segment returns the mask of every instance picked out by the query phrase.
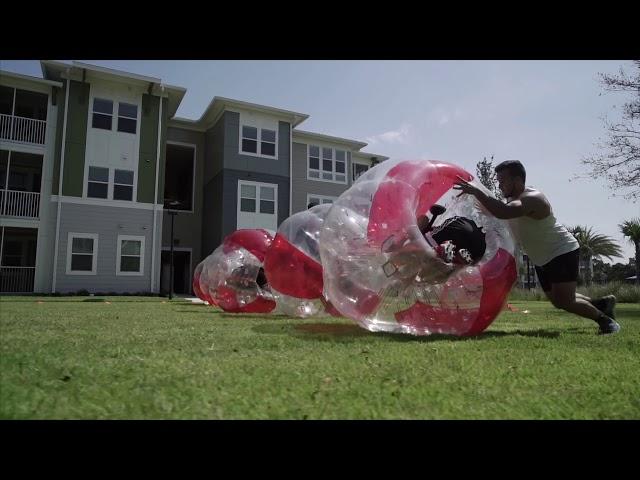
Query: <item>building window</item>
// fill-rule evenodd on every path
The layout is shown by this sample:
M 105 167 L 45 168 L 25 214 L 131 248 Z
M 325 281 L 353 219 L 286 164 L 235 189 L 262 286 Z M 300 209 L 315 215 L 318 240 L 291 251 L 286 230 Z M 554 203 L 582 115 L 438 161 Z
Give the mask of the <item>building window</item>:
M 110 130 L 112 129 L 113 105 L 113 101 L 104 99 L 94 98 L 93 107 L 93 112 L 92 127 L 101 129 Z
M 346 166 L 346 152 L 342 150 L 335 150 L 335 180 L 341 182 L 345 182 Z
M 308 179 L 316 179 L 330 182 L 346 184 L 346 169 L 347 151 L 325 147 L 321 147 L 314 145 L 308 145 Z
M 256 197 L 257 187 L 254 185 L 249 185 L 241 184 L 241 194 L 240 196 L 241 200 L 240 211 L 245 212 L 256 213 Z
M 338 198 L 336 197 L 319 195 L 315 194 L 307 194 L 307 208 L 311 208 L 318 205 L 325 204 L 331 204 Z
M 71 231 L 68 235 L 67 260 L 66 273 L 80 275 L 95 275 L 97 270 L 98 234 L 71 233 Z
M 90 166 L 89 169 L 88 177 L 87 196 L 93 198 L 101 198 L 105 199 L 108 198 L 109 174 L 109 168 L 95 167 Z
M 134 134 L 136 134 L 137 128 L 137 105 L 119 102 L 118 113 L 118 123 L 117 130 L 120 132 L 124 132 Z
M 320 147 L 311 145 L 309 147 L 308 178 L 316 178 L 316 179 L 320 177 L 320 153 L 319 155 Z
M 257 154 L 257 128 L 248 126 L 242 126 L 242 152 L 252 153 Z
M 261 155 L 270 156 L 275 157 L 276 153 L 276 132 L 273 130 L 261 129 Z
M 267 214 L 275 214 L 275 189 L 272 187 L 260 186 L 260 213 Z
M 145 237 L 141 236 L 118 235 L 116 275 L 129 276 L 141 276 L 144 272 L 144 251 Z
M 353 162 L 352 165 L 352 181 L 355 181 L 370 168 L 369 165 L 360 163 Z
M 114 174 L 114 179 L 113 200 L 124 200 L 131 201 L 133 197 L 134 172 L 132 171 L 115 169 Z
M 276 138 L 278 133 L 274 130 L 243 125 L 241 128 L 242 133 L 241 140 L 241 152 L 258 155 L 272 157 L 276 158 L 277 144 Z
M 240 182 L 240 212 L 253 213 L 268 214 L 272 215 L 276 213 L 276 187 L 267 184 Z

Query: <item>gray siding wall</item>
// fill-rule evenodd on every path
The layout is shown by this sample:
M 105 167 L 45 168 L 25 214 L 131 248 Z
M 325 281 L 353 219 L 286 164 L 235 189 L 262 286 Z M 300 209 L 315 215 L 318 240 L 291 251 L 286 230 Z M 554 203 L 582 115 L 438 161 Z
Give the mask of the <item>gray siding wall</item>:
M 202 243 L 204 180 L 205 154 L 205 133 L 169 127 L 167 134 L 167 141 L 194 144 L 196 148 L 196 156 L 193 213 L 181 212 L 174 218 L 174 239 L 179 240 L 177 247 L 192 249 L 192 269 L 202 260 Z M 163 224 L 162 243 L 163 247 L 170 247 L 171 237 L 171 216 L 164 212 L 163 217 Z
M 225 119 L 227 114 L 225 111 L 216 124 L 205 133 L 205 138 L 203 178 L 201 247 L 201 257 L 199 260 L 194 253 L 194 267 L 207 256 L 221 243 L 222 236 L 222 201 L 223 171 L 225 144 Z
M 237 212 L 238 180 L 245 180 L 257 182 L 270 183 L 278 185 L 278 226 L 289 216 L 289 181 L 288 177 L 244 172 L 233 170 L 224 170 L 224 179 L 222 201 L 224 206 L 222 218 L 222 238 L 236 230 L 237 226 Z
M 206 131 L 205 136 L 204 176 L 203 183 L 205 185 L 209 183 L 223 168 L 223 162 L 225 146 L 225 120 L 227 113 L 226 111 L 220 118 L 215 125 Z
M 52 283 L 55 247 L 55 233 L 57 217 L 57 202 L 51 201 L 51 196 L 43 197 L 41 199 L 41 212 L 43 212 L 43 204 L 47 202 L 48 206 L 45 214 L 41 213 L 41 218 L 39 228 L 38 248 L 37 257 L 41 261 L 37 263 L 36 280 L 34 286 L 34 291 L 38 293 L 50 293 L 52 290 Z
M 233 112 L 225 112 L 224 145 L 224 168 L 228 169 L 289 177 L 289 146 L 290 124 L 285 122 L 280 121 L 278 125 L 278 143 L 277 158 L 273 159 L 241 154 L 239 153 L 240 137 L 240 114 Z
M 279 122 L 278 133 L 278 152 L 277 159 L 271 159 L 239 154 L 240 125 L 238 113 L 225 111 L 216 124 L 205 133 L 205 143 L 202 221 L 202 259 L 208 255 L 221 244 L 223 238 L 237 229 L 237 192 L 238 180 L 245 180 L 278 184 L 278 225 L 289 216 L 289 194 L 290 124 L 286 122 Z
M 198 260 L 194 257 L 194 266 L 211 253 L 222 242 L 222 225 L 223 207 L 222 198 L 224 173 L 221 171 L 204 186 L 203 197 L 203 215 L 202 238 L 202 249 L 201 251 L 202 259 Z M 227 205 L 226 208 L 231 208 Z
M 57 292 L 71 292 L 85 289 L 91 292 L 105 292 L 130 293 L 151 291 L 150 281 L 152 250 L 152 237 L 151 232 L 153 224 L 152 211 L 142 209 L 86 205 L 63 203 L 61 211 L 60 233 L 57 272 Z M 98 234 L 97 275 L 66 275 L 68 232 Z M 144 276 L 116 276 L 117 235 L 145 236 L 144 265 Z M 160 254 L 156 250 L 156 264 L 155 275 L 159 278 Z
M 351 152 L 347 152 L 347 184 L 342 184 L 311 180 L 307 180 L 307 144 L 297 143 L 293 142 L 293 149 L 292 188 L 292 214 L 307 209 L 307 194 L 314 194 L 338 197 L 351 186 Z

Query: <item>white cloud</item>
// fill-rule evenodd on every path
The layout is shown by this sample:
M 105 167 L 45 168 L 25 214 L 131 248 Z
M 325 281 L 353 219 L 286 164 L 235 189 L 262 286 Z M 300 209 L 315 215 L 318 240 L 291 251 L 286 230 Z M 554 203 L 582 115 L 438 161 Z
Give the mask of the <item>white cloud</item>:
M 427 112 L 425 116 L 427 125 L 434 125 L 443 126 L 458 121 L 465 120 L 467 116 L 466 112 L 458 106 L 454 108 L 445 108 L 438 106 Z
M 366 138 L 366 140 L 370 145 L 391 144 L 407 144 L 410 139 L 410 133 L 412 129 L 411 125 L 407 124 L 403 124 L 399 129 L 386 132 Z

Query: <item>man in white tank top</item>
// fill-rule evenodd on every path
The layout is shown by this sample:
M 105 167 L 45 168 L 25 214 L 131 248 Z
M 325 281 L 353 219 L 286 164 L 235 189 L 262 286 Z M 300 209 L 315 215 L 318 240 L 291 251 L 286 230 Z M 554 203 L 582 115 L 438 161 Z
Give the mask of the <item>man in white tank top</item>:
M 497 218 L 507 220 L 513 235 L 533 262 L 541 285 L 546 295 L 555 307 L 595 321 L 599 324 L 599 333 L 603 334 L 614 333 L 620 331 L 620 326 L 614 319 L 615 296 L 611 295 L 595 300 L 589 298 L 576 292 L 579 261 L 579 244 L 570 232 L 556 220 L 549 202 L 541 192 L 530 187 L 525 187 L 526 173 L 523 165 L 517 159 L 503 162 L 495 167 L 499 188 L 508 202 L 504 203 L 487 195 L 461 178 L 453 188 L 464 194 L 474 195 L 485 208 Z

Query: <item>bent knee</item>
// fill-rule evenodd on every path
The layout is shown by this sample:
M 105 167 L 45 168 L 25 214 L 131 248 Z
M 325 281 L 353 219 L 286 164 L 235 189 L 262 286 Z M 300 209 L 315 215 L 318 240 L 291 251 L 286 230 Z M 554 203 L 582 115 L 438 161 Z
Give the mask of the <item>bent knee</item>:
M 574 303 L 575 299 L 565 297 L 561 296 L 552 296 L 550 299 L 554 307 L 560 309 L 565 310 L 571 306 Z

